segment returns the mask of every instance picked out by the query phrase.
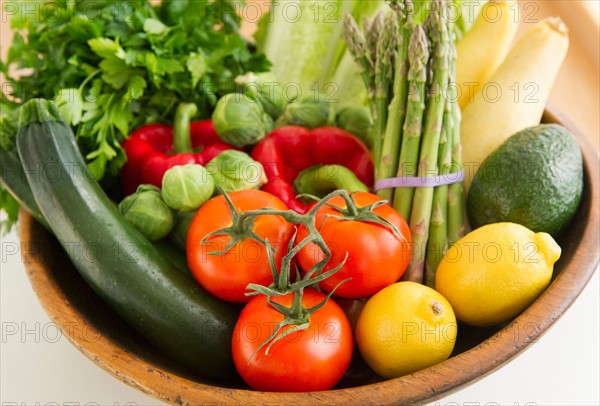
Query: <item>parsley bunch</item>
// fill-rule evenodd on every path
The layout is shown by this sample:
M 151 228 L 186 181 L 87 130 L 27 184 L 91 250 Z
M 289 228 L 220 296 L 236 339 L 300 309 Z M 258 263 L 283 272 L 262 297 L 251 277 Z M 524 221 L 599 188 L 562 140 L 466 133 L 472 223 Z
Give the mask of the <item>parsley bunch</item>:
M 102 178 L 107 170 L 114 175 L 127 159 L 119 143 L 135 128 L 146 123 L 159 122 L 171 123 L 177 105 L 181 100 L 197 104 L 200 117 L 209 117 L 218 98 L 235 90 L 234 77 L 249 71 L 258 72 L 268 70 L 270 65 L 264 55 L 254 52 L 253 47 L 239 32 L 240 16 L 245 2 L 232 0 L 166 0 L 155 6 L 145 0 L 55 0 L 48 2 L 6 2 L 4 13 L 10 15 L 14 38 L 5 61 L 0 61 L 0 70 L 8 81 L 3 85 L 2 105 L 19 104 L 37 96 L 55 100 L 67 122 L 72 125 L 82 151 L 97 178 Z

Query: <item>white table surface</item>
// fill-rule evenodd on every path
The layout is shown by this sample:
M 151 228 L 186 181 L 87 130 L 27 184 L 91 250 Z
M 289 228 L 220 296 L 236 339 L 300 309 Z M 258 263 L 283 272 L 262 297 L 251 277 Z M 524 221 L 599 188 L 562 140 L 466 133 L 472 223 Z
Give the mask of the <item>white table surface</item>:
M 35 406 L 158 405 L 162 403 L 139 392 L 107 374 L 76 350 L 52 323 L 43 310 L 29 284 L 20 257 L 20 248 L 17 236 L 14 231 L 1 240 L 0 305 L 1 334 L 0 339 L 0 406 Z M 435 403 L 436 406 L 483 405 L 600 405 L 599 385 L 599 369 L 600 283 L 597 271 L 579 298 L 567 312 L 543 337 L 520 356 L 499 370 L 469 387 Z

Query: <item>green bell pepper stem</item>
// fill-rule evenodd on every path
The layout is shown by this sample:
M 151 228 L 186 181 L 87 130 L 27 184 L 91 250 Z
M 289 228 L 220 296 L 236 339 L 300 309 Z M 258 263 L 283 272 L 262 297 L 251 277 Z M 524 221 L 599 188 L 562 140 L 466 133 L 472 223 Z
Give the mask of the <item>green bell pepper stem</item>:
M 299 194 L 316 196 L 322 198 L 333 191 L 343 189 L 352 192 L 360 191 L 369 192 L 368 187 L 358 179 L 356 175 L 349 169 L 340 165 L 316 165 L 303 170 L 297 177 L 294 183 L 294 188 Z
M 197 106 L 193 103 L 189 103 L 182 102 L 178 106 L 175 114 L 173 136 L 174 153 L 194 153 L 190 135 L 190 123 L 191 119 L 197 112 Z

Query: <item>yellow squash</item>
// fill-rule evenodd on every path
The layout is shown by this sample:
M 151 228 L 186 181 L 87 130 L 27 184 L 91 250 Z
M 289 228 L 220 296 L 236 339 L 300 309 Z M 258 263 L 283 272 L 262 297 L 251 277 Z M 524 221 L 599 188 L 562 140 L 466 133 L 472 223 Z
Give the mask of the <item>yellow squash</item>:
M 567 28 L 559 18 L 548 18 L 531 25 L 525 32 L 490 79 L 475 96 L 474 100 L 464 109 L 461 127 L 461 133 L 465 174 L 465 187 L 468 188 L 475 173 L 485 158 L 513 134 L 525 128 L 539 124 L 548 98 L 561 65 L 567 52 L 569 42 Z
M 472 28 L 469 32 L 457 45 L 457 83 L 459 87 L 459 104 L 462 110 L 473 100 L 476 93 L 488 80 L 500 65 L 509 51 L 518 28 L 518 6 L 515 0 L 509 1 L 493 1 L 488 3 L 483 7 Z

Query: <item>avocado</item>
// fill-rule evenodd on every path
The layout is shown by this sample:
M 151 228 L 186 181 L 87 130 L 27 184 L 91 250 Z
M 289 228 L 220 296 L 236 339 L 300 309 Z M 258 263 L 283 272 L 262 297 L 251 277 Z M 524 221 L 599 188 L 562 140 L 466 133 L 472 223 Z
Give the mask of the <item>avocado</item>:
M 583 185 L 583 168 L 581 151 L 572 134 L 565 128 L 556 124 L 543 124 L 525 129 L 513 135 L 486 158 L 475 175 L 468 194 L 467 207 L 469 219 L 473 228 L 496 222 L 512 222 L 521 224 L 535 232 L 546 232 L 555 237 L 560 235 L 568 225 L 576 212 L 582 197 Z

